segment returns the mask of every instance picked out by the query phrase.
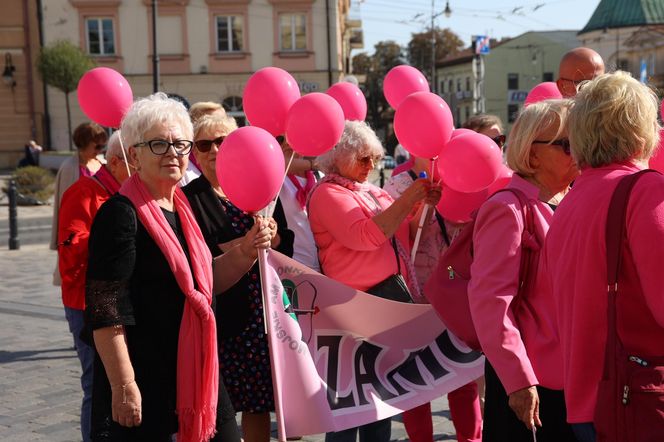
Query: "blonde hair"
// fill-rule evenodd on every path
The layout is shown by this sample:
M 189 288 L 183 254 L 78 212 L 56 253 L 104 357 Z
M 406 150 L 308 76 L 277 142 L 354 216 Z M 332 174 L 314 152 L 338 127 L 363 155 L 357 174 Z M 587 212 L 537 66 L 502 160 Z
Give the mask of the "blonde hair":
M 507 144 L 506 155 L 507 165 L 521 176 L 532 176 L 535 172 L 530 163 L 530 155 L 533 142 L 544 132 L 555 125 L 559 126 L 553 139 L 557 139 L 565 130 L 571 101 L 563 99 L 541 101 L 522 108 L 512 129 Z
M 195 125 L 198 120 L 203 116 L 212 114 L 218 112 L 223 115 L 225 115 L 225 111 L 221 104 L 214 102 L 208 101 L 206 102 L 199 102 L 195 103 L 191 106 L 189 110 L 189 114 L 193 124 Z
M 615 73 L 605 74 L 585 83 L 578 93 L 571 108 L 569 129 L 572 153 L 579 167 L 598 167 L 617 162 L 632 160 L 644 160 L 650 157 L 659 141 L 659 126 L 657 122 L 657 113 L 658 101 L 655 93 L 648 87 L 633 78 L 627 72 L 617 71 Z
M 214 113 L 205 115 L 204 115 L 194 123 L 194 140 L 196 140 L 203 131 L 215 131 L 219 130 L 227 134 L 238 128 L 235 118 L 225 115 Z
M 318 157 L 317 164 L 322 171 L 327 174 L 340 172 L 340 165 L 350 166 L 354 167 L 358 158 L 369 156 L 381 159 L 384 155 L 384 150 L 380 141 L 373 130 L 364 122 L 358 121 L 346 121 L 343 133 L 339 141 L 335 147 Z

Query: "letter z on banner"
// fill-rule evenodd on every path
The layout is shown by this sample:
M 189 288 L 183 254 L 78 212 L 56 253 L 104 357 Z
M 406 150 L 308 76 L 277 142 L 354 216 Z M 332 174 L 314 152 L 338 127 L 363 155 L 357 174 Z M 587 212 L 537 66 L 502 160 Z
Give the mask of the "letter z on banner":
M 430 305 L 405 304 L 383 299 L 358 291 L 318 273 L 275 251 L 260 254 L 272 370 L 279 435 L 279 439 L 341 430 L 386 418 L 435 399 L 481 376 L 485 359 L 480 353 L 472 351 L 448 332 Z

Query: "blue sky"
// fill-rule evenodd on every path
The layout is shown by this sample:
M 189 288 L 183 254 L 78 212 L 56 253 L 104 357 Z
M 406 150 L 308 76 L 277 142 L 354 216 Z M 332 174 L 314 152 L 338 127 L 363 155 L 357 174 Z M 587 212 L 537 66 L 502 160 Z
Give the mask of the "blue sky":
M 453 14 L 448 18 L 441 14 L 435 20 L 436 26 L 442 28 L 449 27 L 469 45 L 472 35 L 489 35 L 493 38 L 514 37 L 528 31 L 565 30 L 579 30 L 587 23 L 600 0 L 448 0 Z M 382 40 L 394 40 L 405 47 L 410 39 L 411 33 L 420 32 L 431 26 L 431 0 L 364 0 L 358 5 L 363 25 L 365 46 L 363 50 L 354 49 L 353 54 L 365 51 L 371 54 L 375 43 Z M 441 13 L 445 7 L 445 0 L 434 0 L 435 13 Z M 352 0 L 354 4 L 358 1 Z

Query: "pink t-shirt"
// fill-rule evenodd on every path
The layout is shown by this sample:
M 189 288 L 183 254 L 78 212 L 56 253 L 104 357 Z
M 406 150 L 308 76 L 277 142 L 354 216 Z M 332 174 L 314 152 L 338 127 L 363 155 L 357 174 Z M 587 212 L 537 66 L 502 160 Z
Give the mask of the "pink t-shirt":
M 539 192 L 537 187 L 515 174 L 508 187 L 522 190 L 532 203 L 534 219 L 535 240 L 525 237 L 520 203 L 512 193 L 502 192 L 493 196 L 483 204 L 477 215 L 473 238 L 474 255 L 468 292 L 471 313 L 482 349 L 496 372 L 508 394 L 533 385 L 540 385 L 552 389 L 563 389 L 561 354 L 556 328 L 555 305 L 554 298 L 542 292 L 535 267 L 541 258 L 539 248 L 544 242 L 553 214 L 552 208 L 538 199 Z M 523 246 L 531 247 L 531 258 L 532 284 L 523 290 L 517 303 L 512 303 L 518 291 L 521 255 Z
M 594 414 L 598 385 L 603 369 L 607 326 L 607 282 L 605 233 L 608 208 L 613 192 L 621 177 L 640 170 L 635 164 L 621 163 L 598 168 L 585 169 L 556 212 L 543 252 L 542 271 L 547 277 L 546 285 L 555 295 L 564 367 L 564 381 L 568 423 L 592 422 Z M 641 177 L 634 187 L 627 208 L 627 240 L 633 266 L 623 265 L 623 272 L 631 272 L 630 279 L 640 281 L 642 292 L 622 299 L 618 289 L 618 334 L 626 350 L 647 360 L 647 355 L 664 355 L 664 288 L 661 265 L 664 261 L 664 176 L 649 173 Z
M 364 291 L 397 272 L 397 263 L 395 253 L 390 241 L 372 219 L 377 211 L 388 207 L 394 202 L 388 193 L 377 187 L 367 183 L 361 185 L 366 191 L 357 192 L 333 183 L 322 183 L 312 193 L 309 203 L 309 216 L 310 224 L 318 249 L 320 265 L 324 274 L 353 288 Z M 407 245 L 408 225 L 405 220 L 396 235 L 403 245 Z M 370 191 L 381 205 L 378 209 L 372 198 L 365 194 L 358 199 L 358 195 Z M 401 266 L 402 274 L 406 277 L 405 265 L 402 261 Z

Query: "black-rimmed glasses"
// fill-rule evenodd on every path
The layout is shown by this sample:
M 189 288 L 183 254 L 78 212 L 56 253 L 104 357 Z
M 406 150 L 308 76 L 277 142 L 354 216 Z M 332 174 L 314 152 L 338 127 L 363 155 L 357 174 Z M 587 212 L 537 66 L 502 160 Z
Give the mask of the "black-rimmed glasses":
M 502 134 L 491 139 L 499 146 L 497 147 L 500 147 L 502 149 L 506 141 L 506 135 Z
M 221 136 L 212 140 L 198 140 L 194 142 L 198 150 L 203 153 L 207 152 L 211 149 L 213 144 L 219 148 L 223 142 L 226 136 Z
M 158 155 L 163 155 L 169 152 L 171 145 L 178 156 L 182 156 L 186 155 L 190 152 L 193 145 L 193 141 L 187 140 L 177 140 L 170 142 L 160 139 L 156 139 L 135 144 L 134 147 L 148 146 L 153 154 Z
M 542 140 L 537 140 L 533 141 L 533 144 L 544 144 L 556 146 L 561 148 L 566 155 L 571 155 L 571 148 L 569 139 L 563 138 L 564 139 L 548 140 L 550 141 Z

